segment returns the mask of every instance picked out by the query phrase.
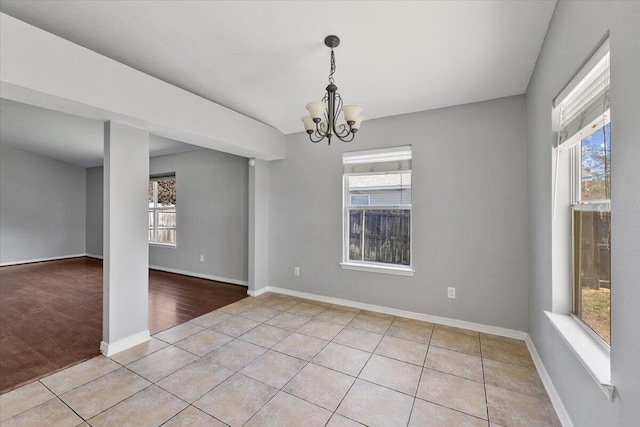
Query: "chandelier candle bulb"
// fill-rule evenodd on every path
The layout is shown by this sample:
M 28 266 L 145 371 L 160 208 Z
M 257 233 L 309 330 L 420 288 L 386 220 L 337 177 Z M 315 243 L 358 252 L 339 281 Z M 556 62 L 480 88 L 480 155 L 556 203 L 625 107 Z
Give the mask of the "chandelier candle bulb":
M 358 118 L 363 109 L 362 107 L 355 105 L 347 105 L 342 108 L 342 111 L 344 114 L 345 121 L 349 124 L 353 124 Z
M 308 110 L 313 121 L 317 123 L 321 121 L 327 108 L 327 104 L 323 102 L 312 102 L 307 104 L 305 108 Z
M 316 129 L 316 125 L 312 117 L 310 116 L 304 116 L 300 119 L 304 124 L 305 129 L 307 133 L 313 133 Z
M 351 126 L 352 132 L 356 132 L 359 128 L 362 122 L 365 118 L 363 115 L 359 115 L 355 121 Z

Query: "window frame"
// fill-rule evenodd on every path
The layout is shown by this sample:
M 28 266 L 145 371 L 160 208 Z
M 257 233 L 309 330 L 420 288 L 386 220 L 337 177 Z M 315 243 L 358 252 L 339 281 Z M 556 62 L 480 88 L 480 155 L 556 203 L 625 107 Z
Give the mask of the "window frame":
M 409 204 L 393 205 L 351 205 L 348 180 L 349 176 L 360 176 L 369 174 L 373 175 L 407 173 L 412 174 L 412 169 L 407 170 L 402 170 L 382 172 L 358 173 L 347 173 L 343 171 L 342 176 L 342 262 L 339 263 L 342 269 L 406 276 L 413 276 L 415 272 L 413 265 L 414 256 L 413 251 L 413 203 Z M 349 259 L 349 214 L 351 209 L 366 211 L 367 210 L 410 210 L 409 227 L 409 241 L 410 261 L 410 265 L 402 265 L 360 260 L 362 261 Z M 393 153 L 405 150 L 411 150 L 411 146 L 399 146 L 380 149 L 358 151 L 353 153 L 359 153 L 359 155 Z M 413 194 L 413 181 L 410 189 Z M 345 157 L 343 155 L 343 166 Z
M 607 398 L 612 401 L 615 387 L 612 383 L 610 347 L 580 319 L 572 313 L 573 307 L 574 238 L 573 209 L 572 203 L 579 200 L 579 192 L 576 196 L 574 179 L 576 175 L 576 167 L 581 167 L 581 162 L 576 162 L 575 157 L 559 162 L 560 157 L 571 149 L 573 144 L 581 142 L 582 138 L 576 130 L 576 125 L 570 128 L 566 126 L 576 123 L 563 116 L 565 106 L 573 103 L 577 88 L 586 87 L 589 79 L 598 78 L 596 70 L 603 58 L 610 55 L 608 34 L 591 56 L 583 63 L 560 93 L 552 102 L 552 131 L 557 132 L 557 141 L 555 145 L 552 158 L 556 162 L 552 172 L 553 185 L 551 214 L 552 226 L 552 253 L 551 265 L 552 273 L 552 298 L 550 310 L 543 310 L 551 325 Z M 593 110 L 585 111 L 582 129 L 588 121 L 591 126 L 598 120 L 591 114 Z M 560 209 L 564 215 L 557 217 L 556 202 L 563 199 L 567 200 Z M 603 106 L 608 106 L 607 92 L 610 88 L 610 81 L 606 80 L 609 87 L 604 88 Z M 605 78 L 610 79 L 609 63 L 603 71 L 609 73 Z M 563 186 L 558 186 L 559 176 L 562 177 Z M 562 173 L 558 166 L 563 165 Z M 571 218 L 564 216 L 565 211 Z M 560 200 L 558 194 L 563 195 Z
M 579 316 L 579 296 L 580 260 L 576 259 L 577 249 L 580 239 L 576 234 L 576 212 L 599 211 L 611 212 L 610 198 L 602 200 L 582 200 L 582 141 L 611 123 L 610 89 L 610 43 L 607 37 L 577 72 L 569 83 L 553 101 L 554 114 L 558 119 L 557 163 L 560 152 L 569 152 L 569 201 L 568 206 L 571 217 L 568 221 L 570 225 L 569 236 L 570 292 L 571 297 L 567 315 L 576 321 L 582 330 L 583 328 L 597 345 L 605 348 L 608 354 L 611 346 Z M 556 169 L 554 191 L 554 215 L 558 175 L 556 163 Z M 612 319 L 609 311 L 609 324 Z M 609 144 L 611 144 L 611 137 L 609 132 Z
M 570 204 L 571 226 L 571 270 L 572 274 L 571 283 L 571 310 L 569 314 L 578 324 L 593 340 L 597 344 L 610 354 L 610 345 L 586 322 L 577 314 L 578 295 L 579 265 L 576 259 L 577 236 L 575 234 L 575 213 L 592 211 L 601 212 L 603 211 L 611 213 L 611 199 L 582 200 L 582 139 L 587 138 L 601 128 L 606 126 L 611 123 L 611 115 L 609 109 L 603 114 L 604 119 L 599 127 L 593 132 L 582 137 L 579 142 L 572 146 L 569 152 L 571 157 L 570 186 L 571 199 Z M 609 322 L 611 322 L 611 310 L 609 316 Z M 585 129 L 591 127 L 588 124 Z M 610 143 L 611 145 L 611 137 L 609 136 Z
M 172 248 L 177 248 L 177 200 L 175 206 L 159 206 L 157 201 L 158 193 L 158 187 L 157 182 L 165 180 L 174 180 L 177 188 L 177 181 L 175 174 L 164 174 L 162 175 L 158 175 L 150 176 L 149 183 L 153 183 L 153 207 L 148 207 L 148 212 L 153 214 L 153 234 L 154 240 L 148 240 L 148 244 L 152 246 Z M 176 220 L 175 233 L 176 236 L 175 243 L 166 243 L 157 241 L 159 228 L 158 213 L 162 211 L 171 211 L 171 210 L 175 211 Z M 176 190 L 176 201 L 177 199 L 177 189 Z

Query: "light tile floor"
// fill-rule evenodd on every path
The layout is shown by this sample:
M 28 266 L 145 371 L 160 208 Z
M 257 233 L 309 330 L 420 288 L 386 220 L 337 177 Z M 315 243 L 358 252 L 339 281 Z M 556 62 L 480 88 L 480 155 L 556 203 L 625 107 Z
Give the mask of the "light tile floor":
M 247 298 L 156 335 L 148 342 L 108 358 L 100 356 L 0 396 L 0 420 L 1 426 L 197 426 L 419 426 L 556 426 L 560 424 L 523 341 L 377 313 L 268 293 L 254 298 Z

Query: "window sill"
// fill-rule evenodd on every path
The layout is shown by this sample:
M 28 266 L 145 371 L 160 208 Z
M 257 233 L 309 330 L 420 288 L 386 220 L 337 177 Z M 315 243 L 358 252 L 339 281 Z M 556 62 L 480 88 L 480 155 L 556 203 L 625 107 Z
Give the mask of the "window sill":
M 413 276 L 415 271 L 411 268 L 407 267 L 401 267 L 387 266 L 367 264 L 353 263 L 344 262 L 339 264 L 342 269 L 351 270 L 379 273 L 396 275 L 407 276 Z
M 176 244 L 159 243 L 153 242 L 148 242 L 150 247 L 158 247 L 174 249 L 176 248 Z
M 610 354 L 587 333 L 571 316 L 544 311 L 558 333 L 592 377 L 609 400 L 613 399 L 614 386 L 611 383 L 611 369 Z

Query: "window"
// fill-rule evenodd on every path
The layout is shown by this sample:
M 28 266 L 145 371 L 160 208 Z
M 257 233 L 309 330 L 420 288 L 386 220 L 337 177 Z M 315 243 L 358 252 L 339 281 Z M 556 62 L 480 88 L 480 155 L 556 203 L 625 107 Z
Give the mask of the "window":
M 611 220 L 610 205 L 611 183 L 611 118 L 609 102 L 609 61 L 608 44 L 605 51 L 601 49 L 592 62 L 580 81 L 566 96 L 559 105 L 560 122 L 559 149 L 571 153 L 570 169 L 570 200 L 572 248 L 573 304 L 572 313 L 608 346 L 610 345 L 610 298 L 611 286 L 610 271 L 611 249 Z
M 574 192 L 579 198 L 572 204 L 573 220 L 573 285 L 574 289 L 573 306 L 573 313 L 585 323 L 603 340 L 610 346 L 610 301 L 611 283 L 610 278 L 611 240 L 610 187 L 610 122 L 582 140 L 580 144 L 572 148 L 572 156 L 575 163 Z
M 162 244 L 175 246 L 176 242 L 176 179 L 174 174 L 173 176 L 151 177 L 149 184 L 149 220 L 148 239 L 150 243 Z
M 373 267 L 411 270 L 411 146 L 386 149 L 352 152 L 343 154 L 344 204 L 344 235 L 343 266 L 356 264 Z
M 361 205 L 369 205 L 370 203 L 370 195 L 368 194 L 353 194 L 351 195 L 350 196 L 350 203 L 352 206 Z

